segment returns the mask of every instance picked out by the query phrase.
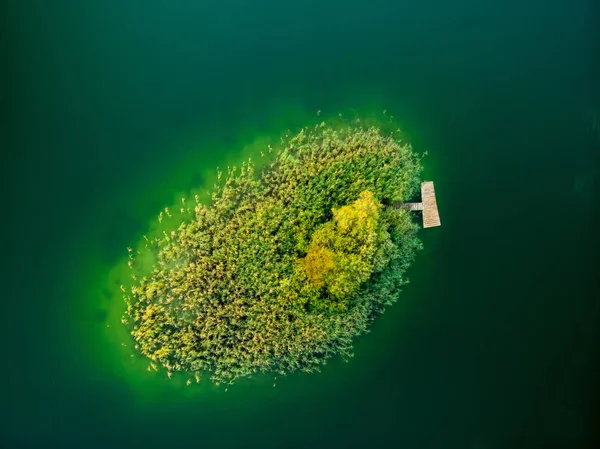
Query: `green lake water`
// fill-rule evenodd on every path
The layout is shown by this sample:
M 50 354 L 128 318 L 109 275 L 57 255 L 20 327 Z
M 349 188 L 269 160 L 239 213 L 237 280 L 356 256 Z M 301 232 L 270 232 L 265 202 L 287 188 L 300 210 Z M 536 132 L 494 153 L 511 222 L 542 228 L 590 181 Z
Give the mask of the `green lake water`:
M 0 448 L 469 448 L 600 448 L 600 352 L 599 259 L 600 139 L 592 124 L 600 116 L 599 9 L 595 2 L 582 0 L 332 1 L 78 1 L 9 0 L 1 5 L 2 107 L 0 167 L 2 195 L 2 326 Z M 126 329 L 118 322 L 123 308 L 118 288 L 127 246 L 136 245 L 158 212 L 194 188 L 211 185 L 216 169 L 258 153 L 283 133 L 340 113 L 346 117 L 374 116 L 395 122 L 418 151 L 427 151 L 424 178 L 435 181 L 442 227 L 420 231 L 425 247 L 411 268 L 402 299 L 375 322 L 371 333 L 356 340 L 356 356 L 347 363 L 335 358 L 319 374 L 253 377 L 225 390 L 204 381 L 186 389 L 183 379 L 146 371 L 147 362 L 133 353 Z

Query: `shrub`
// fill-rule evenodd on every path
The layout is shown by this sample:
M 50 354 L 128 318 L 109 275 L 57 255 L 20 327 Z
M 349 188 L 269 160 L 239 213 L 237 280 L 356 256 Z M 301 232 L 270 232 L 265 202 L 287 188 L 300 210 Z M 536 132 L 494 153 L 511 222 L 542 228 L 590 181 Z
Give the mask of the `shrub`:
M 131 324 L 137 349 L 169 371 L 187 371 L 198 380 L 202 372 L 208 372 L 215 383 L 232 383 L 238 378 L 261 372 L 286 373 L 297 370 L 312 372 L 334 355 L 351 356 L 352 340 L 365 331 L 376 316 L 397 299 L 401 286 L 406 283 L 405 272 L 420 245 L 416 232 L 418 228 L 406 211 L 388 206 L 409 199 L 419 186 L 420 158 L 408 145 L 374 127 L 351 126 L 336 131 L 323 123 L 313 130 L 304 129 L 286 141 L 270 163 L 257 174 L 252 160 L 230 169 L 214 188 L 211 205 L 202 205 L 197 198 L 193 213 L 184 217 L 178 228 L 148 241 L 155 263 L 150 272 L 142 273 L 134 259 L 130 265 L 138 275 L 127 300 L 126 322 Z

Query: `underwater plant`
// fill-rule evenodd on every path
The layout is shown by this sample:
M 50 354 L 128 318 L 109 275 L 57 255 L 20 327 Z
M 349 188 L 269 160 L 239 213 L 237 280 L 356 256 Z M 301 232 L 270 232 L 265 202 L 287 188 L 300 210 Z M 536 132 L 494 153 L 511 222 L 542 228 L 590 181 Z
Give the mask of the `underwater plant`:
M 182 199 L 179 216 L 165 208 L 158 221 L 181 220 L 178 227 L 153 238 L 143 237 L 155 263 L 145 273 L 129 250 L 133 284 L 123 293 L 128 307 L 122 321 L 130 326 L 136 349 L 152 360 L 149 369 L 166 368 L 169 378 L 174 371 L 184 371 L 197 381 L 206 372 L 213 382 L 232 384 L 236 379 L 264 372 L 283 374 L 298 370 L 309 372 L 317 370 L 332 356 L 352 357 L 352 340 L 366 331 L 373 320 L 398 298 L 401 286 L 407 282 L 405 272 L 421 245 L 417 235 L 418 226 L 405 210 L 390 206 L 408 199 L 420 188 L 421 157 L 397 137 L 378 128 L 352 125 L 336 130 L 322 123 L 314 128 L 303 128 L 298 134 L 282 139 L 282 149 L 272 152 L 271 161 L 258 172 L 252 160 L 228 169 L 226 177 L 219 171 L 209 205 Z

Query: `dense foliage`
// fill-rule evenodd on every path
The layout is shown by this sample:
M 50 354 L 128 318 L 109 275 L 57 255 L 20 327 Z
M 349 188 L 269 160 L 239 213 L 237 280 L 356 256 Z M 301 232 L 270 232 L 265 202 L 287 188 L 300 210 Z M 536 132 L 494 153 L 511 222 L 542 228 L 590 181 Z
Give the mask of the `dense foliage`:
M 313 371 L 334 355 L 351 356 L 352 339 L 366 331 L 371 321 L 396 299 L 405 279 L 404 274 L 420 244 L 416 234 L 417 228 L 406 211 L 389 206 L 411 198 L 419 184 L 420 159 L 408 145 L 374 127 L 351 126 L 337 131 L 322 124 L 312 130 L 304 129 L 294 137 L 284 140 L 281 148 L 258 174 L 252 161 L 242 164 L 241 169 L 230 168 L 224 180 L 220 172 L 209 206 L 201 204 L 197 196 L 193 211 L 182 199 L 181 224 L 177 229 L 147 241 L 155 258 L 153 267 L 143 276 L 138 271 L 130 295 L 126 295 L 127 311 L 124 321 L 131 324 L 136 348 L 152 360 L 151 367 L 164 366 L 170 376 L 173 371 L 186 371 L 198 381 L 202 372 L 209 372 L 213 381 L 231 383 L 237 378 L 267 371 L 283 374 L 296 370 Z M 168 209 L 159 215 L 159 221 L 177 219 Z M 136 262 L 131 255 L 130 267 L 136 271 Z

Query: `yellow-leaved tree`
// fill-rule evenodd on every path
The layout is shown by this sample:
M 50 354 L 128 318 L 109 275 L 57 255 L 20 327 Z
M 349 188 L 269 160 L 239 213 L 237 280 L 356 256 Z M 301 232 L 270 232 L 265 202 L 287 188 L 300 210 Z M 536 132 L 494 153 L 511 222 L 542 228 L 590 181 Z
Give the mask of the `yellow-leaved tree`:
M 311 304 L 320 308 L 337 309 L 344 309 L 344 300 L 352 296 L 373 272 L 381 270 L 389 260 L 389 253 L 393 246 L 385 224 L 379 220 L 381 205 L 370 191 L 363 191 L 357 200 L 351 204 L 333 210 L 333 220 L 322 225 L 314 233 L 305 257 L 298 259 L 298 265 L 292 277 L 284 283 L 284 291 L 287 298 L 293 301 L 298 298 L 322 298 Z M 323 289 L 328 293 L 324 296 L 315 294 Z M 307 290 L 315 290 L 314 295 L 306 295 Z M 301 289 L 305 294 L 299 295 Z

